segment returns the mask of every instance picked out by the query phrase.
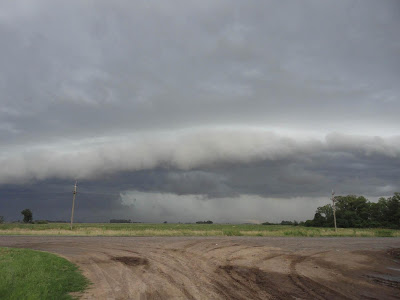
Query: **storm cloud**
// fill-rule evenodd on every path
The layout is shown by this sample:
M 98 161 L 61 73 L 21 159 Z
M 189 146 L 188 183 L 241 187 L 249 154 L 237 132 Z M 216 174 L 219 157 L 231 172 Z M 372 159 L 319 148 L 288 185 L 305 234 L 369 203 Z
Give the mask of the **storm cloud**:
M 288 208 L 297 203 L 298 220 L 306 218 L 334 188 L 339 194 L 364 194 L 372 200 L 399 191 L 400 143 L 398 113 L 400 109 L 400 67 L 398 33 L 400 29 L 400 6 L 398 1 L 304 1 L 300 3 L 280 1 L 202 1 L 197 3 L 184 1 L 143 2 L 139 1 L 19 1 L 0 1 L 0 215 L 17 219 L 20 209 L 33 206 L 41 218 L 67 218 L 71 186 L 77 178 L 82 202 L 77 215 L 84 221 L 107 220 L 111 218 L 135 218 L 144 221 L 207 219 L 206 214 L 229 222 L 264 219 L 261 211 L 270 209 L 282 218 L 295 218 Z M 190 216 L 182 219 L 183 207 Z M 229 203 L 229 211 L 219 211 Z

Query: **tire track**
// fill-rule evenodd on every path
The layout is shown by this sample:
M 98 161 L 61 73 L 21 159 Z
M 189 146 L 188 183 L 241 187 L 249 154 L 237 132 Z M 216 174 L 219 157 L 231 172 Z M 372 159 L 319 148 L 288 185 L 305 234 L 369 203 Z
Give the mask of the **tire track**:
M 237 299 L 280 299 L 278 300 L 294 299 L 294 297 L 288 292 L 278 287 L 277 282 L 272 279 L 269 273 L 263 271 L 258 268 L 228 265 L 228 266 L 221 266 L 217 272 L 225 272 L 229 278 L 231 278 L 237 285 L 237 290 L 234 290 L 235 295 L 242 295 L 242 296 Z M 227 290 L 230 286 L 225 286 Z M 244 291 L 246 295 L 243 295 Z
M 192 286 L 196 286 L 195 281 L 200 282 L 204 285 L 204 281 L 199 280 L 199 276 L 195 277 L 193 275 L 193 271 L 198 270 L 201 272 L 204 268 L 196 263 L 195 264 L 196 260 L 191 259 L 191 261 L 185 259 L 181 259 L 176 256 L 176 251 L 163 249 L 155 252 L 149 253 L 147 257 L 152 267 L 150 271 L 154 277 L 161 277 L 172 286 L 179 290 L 184 295 L 185 299 L 195 299 L 191 293 L 185 288 L 184 288 L 180 282 L 185 282 L 191 283 Z M 168 274 L 179 274 L 176 279 Z M 129 253 L 134 252 L 126 249 L 124 251 Z M 200 277 L 204 277 L 206 279 L 205 275 L 201 275 Z M 182 281 L 178 281 L 179 276 Z M 188 262 L 191 262 L 191 265 L 188 265 Z
M 313 256 L 330 252 L 328 251 L 321 251 L 323 252 L 318 252 L 311 255 L 303 256 L 297 256 L 291 261 L 290 266 L 290 272 L 289 277 L 292 281 L 294 285 L 295 285 L 308 295 L 313 297 L 314 299 L 318 299 L 322 300 L 327 299 L 352 299 L 336 291 L 309 278 L 299 274 L 296 268 L 297 265 L 312 257 Z

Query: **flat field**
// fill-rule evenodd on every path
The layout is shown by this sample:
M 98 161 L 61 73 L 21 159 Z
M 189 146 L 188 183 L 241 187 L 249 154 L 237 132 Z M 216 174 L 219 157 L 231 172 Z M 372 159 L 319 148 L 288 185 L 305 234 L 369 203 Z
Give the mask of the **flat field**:
M 74 224 L 73 230 L 70 230 L 70 225 L 66 223 L 32 224 L 25 224 L 13 223 L 11 224 L 0 224 L 0 235 L 51 235 L 74 236 L 253 236 L 276 237 L 280 236 L 299 237 L 400 237 L 400 230 L 383 229 L 375 228 L 371 229 L 339 228 L 337 233 L 333 228 L 319 228 L 298 226 L 276 225 L 226 224 L 159 224 L 137 223 L 128 224 L 92 223 L 82 223 Z
M 219 237 L 100 237 L 43 236 L 1 236 L 0 246 L 37 249 L 61 255 L 79 266 L 83 273 L 93 284 L 85 292 L 81 299 L 244 299 L 398 299 L 400 290 L 400 238 L 350 238 L 346 237 L 316 238 L 294 237 L 247 237 L 241 236 Z

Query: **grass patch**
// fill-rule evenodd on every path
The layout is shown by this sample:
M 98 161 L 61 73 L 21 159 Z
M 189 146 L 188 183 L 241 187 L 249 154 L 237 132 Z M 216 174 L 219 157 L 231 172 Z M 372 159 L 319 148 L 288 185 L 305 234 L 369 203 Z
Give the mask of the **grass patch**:
M 32 299 L 38 299 L 42 300 L 49 299 L 75 299 L 78 297 L 73 297 L 70 293 L 77 295 L 85 290 L 89 283 L 87 279 L 79 272 L 78 267 L 67 260 L 53 254 L 26 249 L 4 248 L 0 248 L 0 299 L 9 300 Z
M 380 230 L 376 230 L 374 233 L 376 237 L 393 237 L 393 230 L 390 230 L 382 229 Z
M 308 236 L 307 232 L 300 230 L 291 230 L 289 231 L 284 231 L 284 235 L 287 236 L 301 237 L 305 237 Z
M 321 228 L 285 225 L 267 225 L 245 224 L 175 224 L 171 223 L 165 224 L 133 223 L 129 224 L 103 223 L 79 223 L 75 224 L 73 230 L 69 230 L 69 224 L 63 223 L 39 224 L 0 224 L 0 235 L 46 235 L 69 236 L 272 236 L 307 237 L 377 237 L 383 236 L 400 237 L 400 230 L 394 230 L 378 228 L 366 229 L 368 228 L 338 228 L 337 232 L 332 228 Z
M 228 236 L 240 236 L 244 235 L 241 231 L 237 230 L 233 230 L 228 229 L 224 230 L 223 229 L 223 234 L 221 235 Z

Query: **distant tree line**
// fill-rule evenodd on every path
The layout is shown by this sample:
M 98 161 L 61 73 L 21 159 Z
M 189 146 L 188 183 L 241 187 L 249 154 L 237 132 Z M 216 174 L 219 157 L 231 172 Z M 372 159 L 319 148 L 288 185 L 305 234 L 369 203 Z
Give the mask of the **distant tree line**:
M 213 224 L 213 222 L 209 220 L 207 221 L 197 221 L 196 224 Z
M 130 219 L 112 219 L 111 218 L 110 223 L 132 223 Z
M 337 227 L 346 228 L 385 227 L 385 228 L 400 229 L 400 193 L 393 193 L 395 194 L 391 197 L 386 198 L 382 197 L 376 203 L 368 201 L 365 197 L 353 195 L 335 197 L 336 203 L 336 213 Z M 316 212 L 312 220 L 307 220 L 304 224 L 305 226 L 326 227 L 334 227 L 334 222 L 333 209 L 331 204 L 329 204 L 317 208 Z
M 304 226 L 304 222 L 299 222 L 295 220 L 293 221 L 288 221 L 284 220 L 279 223 L 275 223 L 267 222 L 262 223 L 262 225 L 285 225 L 296 226 L 301 225 L 299 226 Z

